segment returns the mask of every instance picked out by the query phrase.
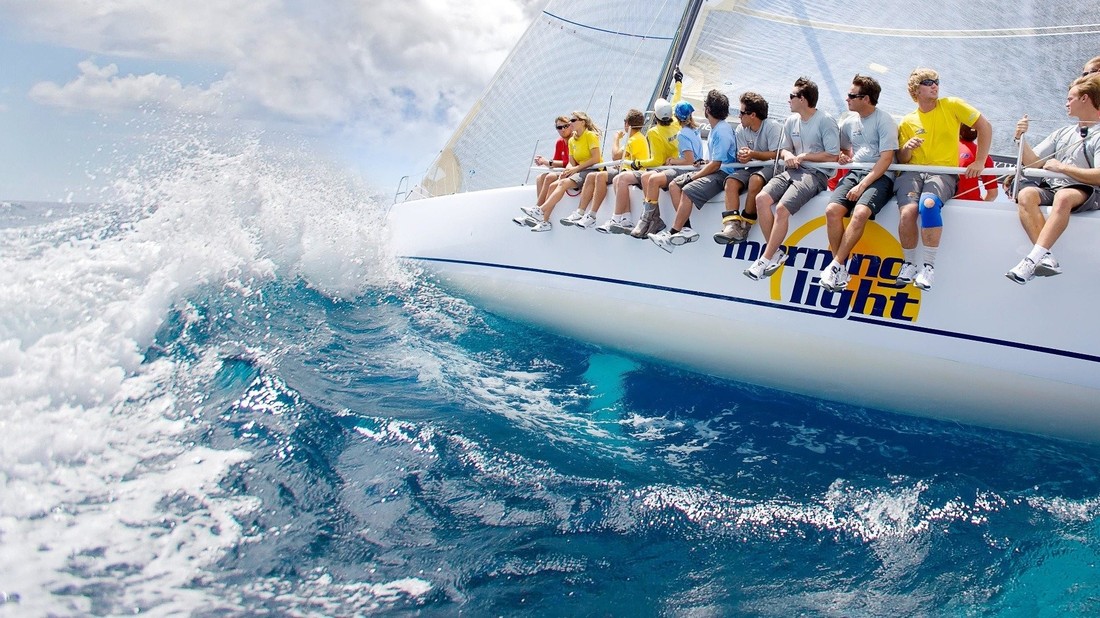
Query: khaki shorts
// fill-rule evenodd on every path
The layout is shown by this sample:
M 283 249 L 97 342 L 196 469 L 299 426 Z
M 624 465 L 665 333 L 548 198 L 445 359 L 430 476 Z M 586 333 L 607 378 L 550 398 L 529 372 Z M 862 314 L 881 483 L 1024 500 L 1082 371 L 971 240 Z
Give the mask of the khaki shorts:
M 899 208 L 918 203 L 920 195 L 924 193 L 930 193 L 937 196 L 944 204 L 956 194 L 958 176 L 954 174 L 941 174 L 910 171 L 900 173 L 894 183 L 894 190 Z
M 1083 203 L 1072 209 L 1073 213 L 1100 210 L 1100 188 L 1089 185 L 1077 183 L 1058 187 L 1052 187 L 1046 184 L 1045 179 L 1039 181 L 1025 177 L 1021 178 L 1020 187 L 1021 191 L 1029 187 L 1037 189 L 1040 194 L 1040 205 L 1053 205 L 1055 193 L 1063 189 L 1072 188 L 1085 193 L 1086 197 Z

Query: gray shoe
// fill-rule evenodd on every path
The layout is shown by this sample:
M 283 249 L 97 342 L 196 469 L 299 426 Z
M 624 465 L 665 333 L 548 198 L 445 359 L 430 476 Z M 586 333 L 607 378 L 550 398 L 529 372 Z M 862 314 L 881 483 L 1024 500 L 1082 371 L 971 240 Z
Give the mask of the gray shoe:
M 650 223 L 654 215 L 658 212 L 656 208 L 645 211 L 637 223 L 629 233 L 633 237 L 639 239 L 643 239 L 647 237 L 647 232 Z
M 747 238 L 755 221 L 756 220 L 747 220 L 742 217 L 733 223 L 734 231 L 732 237 L 731 244 L 743 243 Z
M 654 215 L 651 219 L 645 235 L 643 238 L 647 237 L 651 234 L 657 234 L 666 228 L 665 224 L 656 210 L 655 209 Z

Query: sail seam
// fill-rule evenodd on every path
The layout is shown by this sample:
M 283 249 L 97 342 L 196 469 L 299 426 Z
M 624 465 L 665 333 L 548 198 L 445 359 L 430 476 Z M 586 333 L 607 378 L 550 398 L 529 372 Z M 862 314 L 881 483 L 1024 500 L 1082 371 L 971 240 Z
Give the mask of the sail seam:
M 654 36 L 646 34 L 638 34 L 611 30 L 585 24 L 570 20 L 543 10 L 543 14 L 554 19 L 582 28 L 614 35 L 651 40 L 665 40 L 669 41 L 673 40 L 674 36 Z

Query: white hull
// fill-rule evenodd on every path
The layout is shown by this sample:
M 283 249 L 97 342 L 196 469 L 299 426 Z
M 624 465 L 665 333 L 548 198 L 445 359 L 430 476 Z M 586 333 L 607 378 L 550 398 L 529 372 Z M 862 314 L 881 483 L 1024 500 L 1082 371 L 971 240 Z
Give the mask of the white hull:
M 1014 204 L 953 201 L 944 211 L 945 231 L 937 259 L 936 285 L 930 292 L 890 287 L 888 271 L 896 275 L 901 251 L 896 239 L 897 209 L 890 204 L 869 228 L 857 253 L 874 254 L 859 271 L 883 275 L 856 278 L 844 294 L 827 294 L 815 281 L 825 261 L 824 196 L 819 196 L 792 219 L 789 243 L 806 249 L 768 280 L 754 282 L 742 275 L 763 240 L 755 227 L 745 245 L 724 247 L 709 238 L 720 226 L 721 203 L 711 203 L 691 218 L 702 239 L 668 254 L 649 241 L 558 225 L 557 220 L 575 208 L 576 198 L 568 198 L 556 207 L 553 231 L 535 234 L 510 222 L 520 206 L 534 204 L 534 187 L 518 187 L 406 202 L 393 207 L 389 219 L 396 255 L 414 260 L 458 292 L 487 310 L 576 338 L 708 374 L 867 407 L 1090 442 L 1100 442 L 1100 254 L 1094 242 L 1100 235 L 1100 215 L 1075 215 L 1055 251 L 1066 273 L 1018 286 L 1003 276 L 1030 247 L 1018 222 Z M 664 195 L 661 216 L 669 223 L 673 215 Z M 611 213 L 611 195 L 601 210 L 600 223 Z M 640 211 L 639 194 L 632 192 L 635 219 Z

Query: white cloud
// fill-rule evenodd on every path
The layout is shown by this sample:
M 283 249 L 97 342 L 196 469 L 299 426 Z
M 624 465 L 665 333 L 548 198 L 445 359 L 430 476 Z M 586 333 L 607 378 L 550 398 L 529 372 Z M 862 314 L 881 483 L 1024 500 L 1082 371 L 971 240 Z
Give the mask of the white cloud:
M 100 68 L 90 61 L 80 64 L 80 75 L 63 86 L 48 82 L 37 84 L 31 94 L 35 101 L 68 107 L 85 106 L 108 108 L 154 102 L 184 108 L 183 101 L 194 96 L 197 109 L 215 108 L 217 96 L 241 102 L 231 110 L 259 117 L 266 115 L 323 126 L 387 123 L 389 119 L 410 118 L 436 126 L 451 126 L 462 116 L 546 0 L 413 0 L 381 3 L 352 0 L 316 0 L 310 3 L 287 3 L 274 0 L 222 0 L 218 2 L 182 3 L 153 0 L 103 0 L 75 3 L 70 0 L 0 0 L 0 15 L 36 38 L 98 54 L 219 66 L 225 73 L 206 90 L 159 74 L 118 76 L 115 64 Z
M 97 66 L 93 60 L 86 60 L 78 64 L 80 75 L 65 85 L 58 85 L 52 82 L 39 82 L 32 87 L 28 94 L 31 99 L 39 103 L 69 109 L 94 109 L 111 111 L 139 107 L 153 107 L 174 109 L 190 113 L 209 113 L 217 111 L 220 105 L 220 95 L 216 90 L 184 85 L 177 79 L 153 73 L 148 74 L 119 76 L 117 67 L 114 63 L 103 67 Z

